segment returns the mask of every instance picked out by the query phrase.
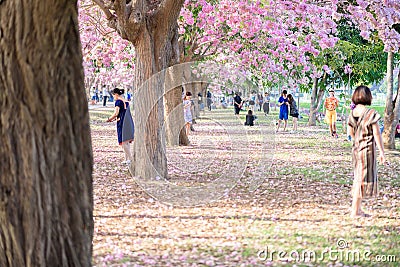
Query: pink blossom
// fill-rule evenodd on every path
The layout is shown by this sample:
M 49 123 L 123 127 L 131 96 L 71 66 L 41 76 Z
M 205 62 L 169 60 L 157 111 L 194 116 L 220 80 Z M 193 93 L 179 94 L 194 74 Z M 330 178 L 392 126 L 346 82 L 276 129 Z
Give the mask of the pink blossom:
M 350 65 L 346 65 L 344 69 L 344 73 L 347 74 L 351 74 L 352 73 L 352 69 Z
M 323 65 L 322 68 L 326 73 L 330 73 L 331 71 L 331 70 L 327 65 Z

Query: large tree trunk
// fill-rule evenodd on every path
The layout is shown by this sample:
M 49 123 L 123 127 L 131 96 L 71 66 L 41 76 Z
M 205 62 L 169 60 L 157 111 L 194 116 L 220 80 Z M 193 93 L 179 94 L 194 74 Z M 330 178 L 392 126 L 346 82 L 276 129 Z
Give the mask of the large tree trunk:
M 117 24 L 116 28 L 122 37 L 128 39 L 134 44 L 136 51 L 135 74 L 135 106 L 135 124 L 134 161 L 132 171 L 135 176 L 149 179 L 153 179 L 159 177 L 167 178 L 167 167 L 164 119 L 164 101 L 165 71 L 160 72 L 168 67 L 171 62 L 177 62 L 177 58 L 179 54 L 175 51 L 173 39 L 176 34 L 176 22 L 181 8 L 183 4 L 183 0 L 165 0 L 153 14 L 147 15 L 148 8 L 143 1 L 135 1 L 130 14 L 126 14 L 127 8 L 123 1 L 115 2 L 116 12 L 118 19 L 115 21 L 112 16 L 110 24 L 115 23 Z M 171 101 L 178 103 L 173 93 Z M 182 120 L 183 118 L 183 108 L 182 110 Z M 157 73 L 158 75 L 151 77 Z
M 135 88 L 139 88 L 135 92 L 135 131 L 134 154 L 134 162 L 133 171 L 136 176 L 146 178 L 153 178 L 158 176 L 167 177 L 167 164 L 165 150 L 165 129 L 163 128 L 164 120 L 164 103 L 163 105 L 164 90 L 165 72 L 161 72 L 158 76 L 148 80 L 152 75 L 160 71 L 156 63 L 156 50 L 161 48 L 154 42 L 154 37 L 148 32 L 147 27 L 141 32 L 141 36 L 135 44 L 136 51 L 135 82 Z
M 0 2 L 0 143 L 0 267 L 11 266 L 91 266 L 92 240 L 93 233 L 92 164 L 91 145 L 88 111 L 85 93 L 81 52 L 77 19 L 77 1 L 69 0 L 49 1 L 14 0 Z
M 391 149 L 395 149 L 395 130 L 398 120 L 399 109 L 400 103 L 400 81 L 397 91 L 395 99 L 393 99 L 394 92 L 393 91 L 393 79 L 394 57 L 393 52 L 388 52 L 387 67 L 387 94 L 385 111 L 384 118 L 384 130 L 382 135 L 383 141 L 385 148 Z M 398 77 L 400 80 L 400 70 Z

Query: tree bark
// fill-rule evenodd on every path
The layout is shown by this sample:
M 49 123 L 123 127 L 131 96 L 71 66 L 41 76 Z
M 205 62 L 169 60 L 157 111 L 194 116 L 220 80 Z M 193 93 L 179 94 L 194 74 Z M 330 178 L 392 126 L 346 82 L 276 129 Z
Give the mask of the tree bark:
M 153 37 L 149 31 L 143 30 L 141 39 L 140 37 L 135 46 L 136 50 L 135 84 L 135 88 L 139 88 L 135 92 L 135 130 L 134 155 L 134 165 L 133 171 L 136 176 L 149 178 L 159 176 L 166 177 L 167 173 L 167 164 L 165 152 L 165 129 L 163 128 L 164 120 L 164 107 L 163 100 L 165 72 L 153 79 L 147 80 L 154 74 L 158 72 L 155 54 L 156 45 Z
M 91 266 L 92 240 L 93 234 L 92 157 L 88 110 L 85 93 L 82 61 L 77 18 L 77 1 L 68 0 L 48 1 L 12 0 L 14 1 L 0 1 L 0 105 L 1 109 L 0 124 L 0 249 L 0 266 Z
M 165 93 L 164 97 L 165 107 L 165 118 L 166 140 L 166 144 L 170 146 L 184 145 L 188 145 L 189 141 L 184 126 L 182 98 L 182 75 L 181 71 L 182 66 L 171 68 L 167 70 L 167 79 L 165 85 Z M 168 38 L 170 47 L 166 48 L 172 52 L 167 67 L 170 67 L 178 64 L 180 59 L 178 26 L 176 22 Z
M 384 130 L 382 134 L 383 142 L 385 148 L 391 149 L 395 149 L 395 131 L 399 116 L 400 96 L 399 97 L 400 83 L 397 91 L 396 96 L 393 100 L 394 92 L 393 78 L 394 70 L 394 56 L 393 52 L 388 52 L 387 67 L 387 94 L 385 111 L 384 116 Z M 399 72 L 398 78 L 400 78 L 400 70 Z
M 185 121 L 184 123 L 183 113 L 182 94 L 183 88 L 182 86 L 184 82 L 183 77 L 184 69 L 185 65 L 177 65 L 173 67 L 166 70 L 165 89 L 165 119 L 166 139 L 167 145 L 171 146 L 184 145 L 188 145 L 189 141 L 184 127 Z
M 322 103 L 322 99 L 324 94 L 324 90 L 323 88 L 319 88 L 318 90 L 318 78 L 314 78 L 313 83 L 313 87 L 311 96 L 310 111 L 308 126 L 315 126 L 316 124 L 317 117 L 316 116 L 320 107 Z
M 198 94 L 200 93 L 200 95 L 202 91 L 201 84 L 203 83 L 195 83 L 193 87 L 193 91 L 194 109 L 194 118 L 199 119 L 200 117 L 200 109 L 199 98 Z
M 207 110 L 207 91 L 209 84 L 208 82 L 200 82 L 199 84 L 200 88 L 200 92 L 202 92 L 202 99 L 204 106 L 204 110 Z

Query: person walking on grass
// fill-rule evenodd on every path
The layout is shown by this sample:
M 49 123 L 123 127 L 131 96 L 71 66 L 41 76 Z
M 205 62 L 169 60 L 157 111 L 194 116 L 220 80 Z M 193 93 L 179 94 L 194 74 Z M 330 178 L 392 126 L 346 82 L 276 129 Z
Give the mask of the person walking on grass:
M 263 93 L 259 93 L 257 94 L 258 100 L 258 104 L 257 102 L 258 106 L 258 111 L 261 111 L 263 104 L 264 98 L 262 94 Z
M 107 122 L 111 122 L 115 120 L 117 121 L 117 134 L 119 145 L 121 145 L 125 154 L 125 159 L 124 164 L 130 164 L 132 160 L 132 155 L 130 149 L 130 144 L 134 139 L 134 125 L 132 117 L 129 108 L 129 102 L 123 98 L 124 93 L 123 89 L 116 88 L 111 92 L 115 100 L 115 108 L 114 112 L 111 117 L 107 118 Z
M 255 93 L 253 93 L 250 98 L 249 101 L 249 109 L 253 111 L 255 110 L 256 99 L 257 97 Z
M 354 92 L 352 97 L 352 101 L 356 106 L 350 113 L 348 125 L 348 130 L 353 141 L 352 154 L 354 177 L 352 192 L 352 200 L 351 217 L 369 217 L 361 209 L 361 204 L 362 198 L 374 196 L 378 196 L 378 185 L 376 160 L 377 158 L 382 165 L 385 161 L 385 157 L 383 143 L 378 123 L 380 116 L 375 110 L 365 107 L 371 105 L 372 99 L 372 95 L 369 88 L 365 86 L 358 86 Z M 379 148 L 379 154 L 377 157 L 376 146 Z
M 206 96 L 207 107 L 210 112 L 212 109 L 212 101 L 213 103 L 212 99 L 212 95 L 210 91 L 208 89 Z
M 293 131 L 297 131 L 298 120 L 299 114 L 296 102 L 292 95 L 290 94 L 288 94 L 287 98 L 289 103 L 290 111 L 289 113 L 292 118 L 293 116 Z
M 102 88 L 103 102 L 103 106 L 106 107 L 108 96 L 109 98 L 109 93 L 105 84 L 104 86 L 103 84 Z
M 329 124 L 330 135 L 337 138 L 338 137 L 337 133 L 336 124 L 337 118 L 337 114 L 336 110 L 339 105 L 339 102 L 337 98 L 335 98 L 334 93 L 334 89 L 330 89 L 329 92 L 329 97 L 325 99 L 324 106 L 326 109 L 325 121 Z
M 270 107 L 270 97 L 268 92 L 265 92 L 264 98 L 263 101 L 263 110 L 266 117 L 269 113 Z
M 236 92 L 234 98 L 233 97 L 234 105 L 235 115 L 238 116 L 239 116 L 239 114 L 243 104 L 242 98 L 240 96 L 238 92 Z
M 277 128 L 276 132 L 278 132 L 281 124 L 282 120 L 284 120 L 284 127 L 283 131 L 286 131 L 288 116 L 288 110 L 289 104 L 287 96 L 287 90 L 283 90 L 281 95 L 278 101 L 278 106 L 280 106 L 279 119 Z

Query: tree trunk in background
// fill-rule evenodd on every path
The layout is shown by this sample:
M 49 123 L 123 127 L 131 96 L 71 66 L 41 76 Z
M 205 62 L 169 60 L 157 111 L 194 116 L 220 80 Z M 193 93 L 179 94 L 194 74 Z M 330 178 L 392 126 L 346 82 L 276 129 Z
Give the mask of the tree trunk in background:
M 310 110 L 309 115 L 309 120 L 308 125 L 311 126 L 315 126 L 316 124 L 316 114 L 317 112 L 316 107 L 318 87 L 318 78 L 315 77 L 313 80 L 313 84 L 311 96 Z
M 91 266 L 93 228 L 92 167 L 92 157 L 88 110 L 85 92 L 77 17 L 77 1 L 68 0 L 48 1 L 13 0 L 0 2 L 0 143 L 0 267 L 16 266 Z
M 208 110 L 207 105 L 207 89 L 209 85 L 209 83 L 207 82 L 201 82 L 199 83 L 200 85 L 200 92 L 202 92 L 202 96 L 203 96 L 202 98 L 204 106 L 204 110 Z
M 191 78 L 191 68 L 190 70 L 191 65 L 186 62 L 185 62 L 180 66 L 180 70 L 179 72 L 182 79 L 182 86 L 178 89 L 184 92 L 186 92 L 185 88 L 188 86 L 192 87 Z M 179 145 L 183 145 L 186 146 L 190 144 L 188 137 L 186 133 L 185 127 L 180 127 L 179 140 Z M 183 116 L 183 103 L 182 98 L 179 103 L 179 106 L 182 111 L 180 118 L 180 122 L 179 126 L 185 124 L 185 122 Z M 192 93 L 192 99 L 195 97 L 193 91 Z M 195 118 L 192 113 L 193 119 L 194 120 Z
M 322 103 L 322 100 L 324 95 L 325 89 L 322 87 L 318 88 L 318 78 L 314 78 L 313 85 L 313 87 L 311 97 L 310 112 L 308 125 L 310 126 L 314 126 L 316 125 L 317 115 Z
M 135 45 L 136 50 L 135 87 L 139 89 L 135 91 L 135 130 L 134 155 L 134 173 L 136 176 L 149 178 L 158 176 L 167 177 L 167 164 L 165 150 L 165 132 L 163 127 L 164 123 L 164 106 L 163 102 L 165 73 L 162 73 L 156 78 L 148 80 L 151 76 L 161 70 L 156 63 L 156 50 L 161 49 L 160 45 L 155 44 L 153 35 L 147 31 L 147 27 L 145 27 Z
M 191 107 L 192 119 L 192 123 L 196 125 L 196 118 L 198 118 L 199 117 L 195 115 L 198 113 L 198 95 L 197 97 L 198 91 L 197 91 L 199 81 L 194 82 L 194 77 L 192 77 L 192 71 L 191 67 L 193 66 L 192 64 L 188 62 L 189 63 L 183 64 L 184 68 L 182 70 L 182 75 L 184 84 L 183 89 L 184 87 L 184 93 L 189 92 L 193 95 L 191 99 L 193 104 L 195 104 Z
M 194 83 L 194 88 L 193 92 L 194 92 L 193 98 L 194 102 L 194 114 L 193 114 L 196 119 L 200 118 L 200 111 L 199 98 L 198 94 L 200 93 L 201 94 L 202 92 L 201 83 L 196 83 L 195 85 Z
M 395 149 L 395 129 L 398 121 L 399 115 L 398 117 L 399 112 L 400 98 L 399 92 L 400 86 L 400 81 L 399 86 L 397 90 L 396 96 L 393 100 L 394 90 L 393 79 L 394 79 L 393 75 L 394 71 L 394 57 L 393 52 L 388 52 L 387 67 L 387 94 L 385 111 L 384 116 L 384 130 L 382 134 L 383 142 L 385 148 L 391 149 Z M 400 79 L 400 70 L 398 76 Z
M 166 93 L 164 98 L 165 102 L 165 121 L 166 141 L 169 146 L 185 145 L 189 145 L 189 140 L 186 134 L 184 126 L 183 110 L 182 97 L 183 72 L 184 65 L 176 65 L 172 68 L 168 68 L 166 71 L 165 88 Z
M 166 82 L 164 101 L 165 103 L 165 120 L 166 142 L 168 146 L 188 145 L 189 141 L 184 126 L 184 122 L 182 98 L 182 77 L 181 70 L 182 66 L 177 66 L 179 62 L 179 54 L 180 56 L 178 37 L 178 26 L 176 22 L 173 30 L 170 34 L 170 49 L 172 50 L 172 54 L 170 57 L 169 62 L 167 67 L 176 66 L 168 70 L 166 78 L 171 80 Z M 168 86 L 168 82 L 174 86 L 172 87 Z

